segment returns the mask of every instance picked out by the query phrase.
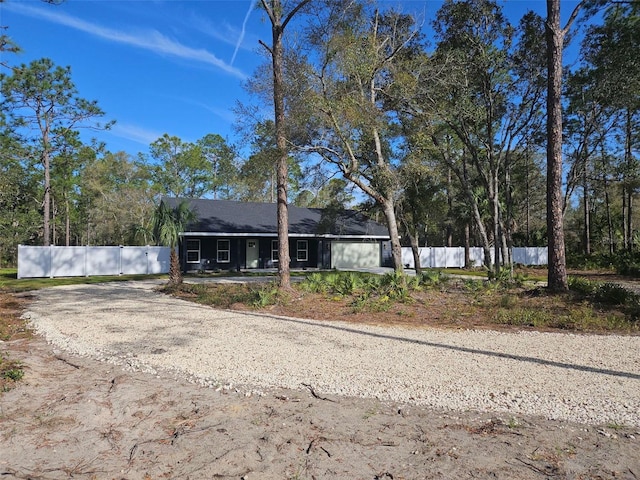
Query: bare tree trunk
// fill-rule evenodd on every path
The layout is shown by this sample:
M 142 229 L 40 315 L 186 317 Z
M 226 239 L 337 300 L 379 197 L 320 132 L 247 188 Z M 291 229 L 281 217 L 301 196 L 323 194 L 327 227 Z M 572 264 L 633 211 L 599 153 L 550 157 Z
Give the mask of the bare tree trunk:
M 43 155 L 44 177 L 44 188 L 43 211 L 43 246 L 51 246 L 51 229 L 50 225 L 51 207 L 50 163 L 50 157 L 49 153 L 46 149 Z M 47 144 L 46 138 L 43 144 Z
M 568 291 L 562 208 L 563 204 L 562 189 L 562 116 L 561 100 L 562 92 L 562 66 L 564 39 L 566 32 L 560 25 L 560 0 L 547 0 L 547 14 L 546 31 L 548 76 L 547 113 L 547 221 L 549 261 L 548 270 L 548 288 L 553 291 Z
M 65 242 L 66 246 L 70 246 L 70 207 L 68 198 L 66 198 L 65 201 L 65 214 L 66 218 L 65 225 Z
M 609 254 L 613 255 L 615 251 L 615 242 L 613 228 L 613 222 L 611 212 L 607 171 L 606 158 L 604 146 L 602 142 L 600 146 L 601 151 L 602 167 L 602 181 L 605 199 L 605 207 L 607 222 L 608 232 Z
M 505 201 L 506 221 L 502 221 L 502 233 L 504 240 L 503 244 L 506 252 L 505 259 L 505 264 L 510 267 L 510 274 L 512 277 L 513 271 L 513 234 L 514 226 L 513 203 L 513 199 L 512 194 L 513 188 L 511 180 L 511 163 L 508 157 L 505 166 Z
M 392 199 L 386 198 L 382 205 L 388 227 L 390 238 L 394 268 L 395 271 L 402 274 L 404 269 L 402 262 L 402 256 L 399 232 L 396 219 L 394 203 Z
M 288 218 L 287 184 L 288 178 L 288 155 L 285 119 L 285 104 L 283 56 L 283 39 L 284 31 L 288 23 L 310 0 L 300 0 L 283 19 L 283 6 L 281 0 L 261 0 L 262 5 L 269 17 L 272 27 L 272 48 L 260 43 L 270 52 L 272 59 L 274 113 L 276 136 L 276 143 L 278 151 L 277 169 L 277 213 L 278 235 L 278 254 L 279 288 L 284 289 L 290 289 L 290 262 L 288 229 L 289 225 Z
M 634 247 L 633 230 L 633 204 L 634 186 L 636 182 L 636 169 L 634 164 L 634 160 L 632 152 L 632 135 L 633 137 L 631 111 L 627 108 L 626 112 L 625 137 L 625 156 L 627 168 L 627 193 L 628 197 L 627 202 L 627 219 L 626 224 L 627 230 L 626 237 L 628 240 L 628 250 L 632 252 Z
M 587 176 L 587 164 L 585 159 L 583 167 L 583 198 L 584 220 L 584 252 L 587 256 L 591 255 L 590 215 L 590 206 L 588 185 Z
M 417 276 L 421 275 L 422 269 L 420 259 L 419 247 L 418 236 L 417 234 L 409 234 L 410 244 L 414 261 L 414 268 Z
M 278 239 L 278 256 L 279 288 L 284 289 L 290 289 L 290 256 L 289 252 L 287 183 L 288 179 L 288 153 L 286 136 L 284 90 L 283 45 L 282 41 L 285 28 L 291 18 L 310 0 L 301 0 L 283 20 L 283 8 L 281 0 L 261 0 L 262 5 L 269 17 L 272 27 L 272 48 L 262 44 L 270 52 L 272 59 L 274 114 L 278 157 L 276 169 L 277 185 L 277 217 Z
M 183 280 L 181 270 L 180 262 L 179 257 L 177 251 L 177 247 L 171 247 L 170 254 L 169 284 L 169 286 L 176 286 L 182 283 Z
M 526 183 L 526 196 L 525 194 L 526 202 L 526 246 L 530 246 L 530 224 L 531 206 L 530 197 L 531 193 L 530 188 L 530 180 L 529 176 L 530 172 L 530 162 L 529 164 L 530 156 L 530 151 L 527 147 L 526 154 L 526 160 L 525 169 L 526 171 L 525 175 Z
M 276 136 L 276 142 L 278 151 L 277 170 L 277 203 L 278 247 L 278 254 L 279 260 L 278 267 L 280 288 L 287 289 L 291 288 L 290 281 L 290 262 L 288 232 L 288 208 L 287 191 L 288 169 L 288 157 L 286 139 L 284 101 L 284 91 L 281 29 L 274 26 L 273 45 L 274 101 Z
M 464 262 L 465 268 L 469 268 L 471 266 L 470 253 L 470 228 L 468 220 L 465 224 L 464 229 Z
M 622 192 L 622 219 L 623 241 L 624 249 L 629 249 L 628 228 L 627 201 L 628 197 L 627 192 L 627 186 L 625 185 L 626 179 L 626 173 L 625 178 L 623 183 Z
M 447 168 L 447 197 L 448 211 L 447 215 L 446 238 L 446 246 L 451 247 L 453 246 L 453 197 L 451 193 L 452 187 L 452 181 L 451 168 Z
M 51 204 L 51 223 L 50 221 L 51 229 L 51 244 L 55 246 L 58 244 L 58 238 L 56 226 L 57 222 L 57 205 L 54 198 L 50 198 Z

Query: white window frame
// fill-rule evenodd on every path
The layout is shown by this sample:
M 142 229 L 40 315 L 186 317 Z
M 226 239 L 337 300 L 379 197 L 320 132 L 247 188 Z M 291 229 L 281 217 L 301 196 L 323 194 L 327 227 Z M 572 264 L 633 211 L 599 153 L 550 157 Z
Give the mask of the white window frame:
M 271 243 L 271 260 L 274 264 L 275 263 L 279 262 L 279 249 L 278 240 L 272 240 Z
M 200 263 L 201 257 L 201 246 L 200 239 L 187 239 L 185 243 L 185 249 L 186 261 L 191 264 Z M 197 253 L 197 260 L 189 259 L 191 254 L 195 252 Z M 190 248 L 191 241 L 197 243 L 197 249 L 194 248 Z
M 308 252 L 308 240 L 297 240 L 296 245 L 296 255 L 297 261 L 302 262 L 307 262 L 309 257 Z M 300 254 L 304 254 L 303 256 Z
M 231 245 L 231 241 L 228 239 L 218 239 L 216 247 L 216 255 L 217 263 L 230 263 L 231 259 L 230 253 Z M 226 252 L 226 260 L 220 258 L 221 252 Z M 221 248 L 221 243 L 223 246 L 225 241 L 227 248 Z

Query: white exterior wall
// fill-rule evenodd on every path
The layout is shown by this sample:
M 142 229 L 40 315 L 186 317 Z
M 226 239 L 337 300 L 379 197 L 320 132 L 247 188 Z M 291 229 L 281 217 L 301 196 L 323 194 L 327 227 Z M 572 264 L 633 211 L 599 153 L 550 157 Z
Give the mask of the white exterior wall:
M 148 274 L 167 273 L 169 269 L 170 248 L 145 246 L 141 247 L 125 246 L 78 246 L 70 247 L 56 246 L 44 247 L 19 245 L 18 250 L 18 278 L 61 277 L 136 274 Z
M 380 242 L 369 243 L 361 242 L 331 242 L 331 268 L 339 269 L 362 268 L 373 268 L 380 267 L 381 259 Z

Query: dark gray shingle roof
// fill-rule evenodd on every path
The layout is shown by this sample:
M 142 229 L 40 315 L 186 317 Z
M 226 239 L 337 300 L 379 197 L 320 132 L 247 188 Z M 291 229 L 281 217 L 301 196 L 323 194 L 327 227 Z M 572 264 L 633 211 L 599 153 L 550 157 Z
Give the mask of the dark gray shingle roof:
M 265 203 L 243 202 L 224 200 L 163 198 L 162 201 L 173 207 L 184 200 L 188 201 L 197 218 L 196 222 L 188 226 L 186 233 L 191 232 L 203 232 L 219 234 L 277 234 L 277 209 L 275 203 Z M 370 220 L 360 213 L 352 210 L 344 210 L 335 212 L 329 209 L 307 208 L 294 207 L 290 205 L 288 209 L 289 215 L 289 234 L 296 234 L 313 236 L 317 235 L 356 236 L 388 237 L 388 231 L 385 226 Z

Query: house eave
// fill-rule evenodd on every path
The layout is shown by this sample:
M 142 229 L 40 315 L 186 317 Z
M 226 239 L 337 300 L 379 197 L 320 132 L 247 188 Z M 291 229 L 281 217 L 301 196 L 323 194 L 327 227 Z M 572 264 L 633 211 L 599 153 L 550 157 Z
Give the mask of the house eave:
M 376 235 L 356 235 L 320 234 L 313 234 L 289 233 L 289 237 L 294 238 L 309 238 L 332 239 L 347 239 L 360 240 L 364 239 L 375 240 L 389 240 L 390 236 Z M 277 237 L 277 233 L 230 233 L 208 232 L 182 232 L 179 236 L 210 237 L 233 237 L 244 238 L 267 237 Z

